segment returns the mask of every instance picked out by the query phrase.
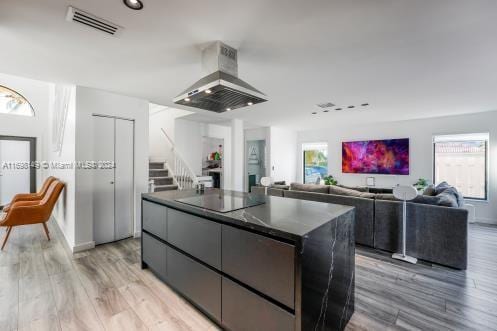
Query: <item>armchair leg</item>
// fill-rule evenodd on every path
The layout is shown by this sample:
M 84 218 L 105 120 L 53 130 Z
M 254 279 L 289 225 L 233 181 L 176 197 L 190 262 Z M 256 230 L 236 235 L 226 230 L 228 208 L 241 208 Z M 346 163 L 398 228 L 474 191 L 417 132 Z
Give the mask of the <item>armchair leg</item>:
M 1 247 L 1 250 L 3 250 L 7 242 L 11 232 L 12 228 L 12 226 L 11 226 L 7 228 L 7 234 L 6 232 L 5 238 Z
M 48 240 L 49 242 L 50 240 L 49 231 L 47 226 L 45 222 L 42 223 L 42 224 L 46 235 Z

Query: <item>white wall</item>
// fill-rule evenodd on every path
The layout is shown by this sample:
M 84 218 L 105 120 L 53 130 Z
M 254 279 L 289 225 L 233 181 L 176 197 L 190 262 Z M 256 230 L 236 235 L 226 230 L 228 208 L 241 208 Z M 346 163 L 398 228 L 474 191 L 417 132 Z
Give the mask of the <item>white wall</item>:
M 383 187 L 391 187 L 397 184 L 413 184 L 419 178 L 426 178 L 432 180 L 433 164 L 433 151 L 432 136 L 442 134 L 449 134 L 490 132 L 489 202 L 470 201 L 477 207 L 476 214 L 477 220 L 481 222 L 497 223 L 497 111 L 484 113 L 419 120 L 385 123 L 380 123 L 360 126 L 344 127 L 336 125 L 325 130 L 304 131 L 298 133 L 299 150 L 301 150 L 301 144 L 308 142 L 328 142 L 328 163 L 329 173 L 336 177 L 340 183 L 353 186 L 360 185 L 364 186 L 367 177 L 372 175 L 352 174 L 341 174 L 341 145 L 342 141 L 400 138 L 410 138 L 410 176 L 400 176 L 376 175 L 376 186 Z M 302 153 L 298 152 L 297 180 L 302 183 Z
M 287 184 L 296 181 L 296 176 L 295 170 L 297 167 L 296 163 L 297 161 L 297 132 L 291 130 L 274 127 L 270 127 L 270 154 L 271 176 L 275 182 L 285 180 Z
M 48 139 L 48 132 L 47 127 L 48 123 L 49 103 L 49 92 L 50 84 L 45 82 L 23 78 L 15 76 L 0 74 L 0 84 L 14 90 L 24 96 L 31 104 L 35 112 L 35 117 L 30 117 L 15 115 L 0 114 L 0 135 L 30 137 L 35 137 L 37 141 L 36 154 L 37 160 L 41 161 L 47 158 L 45 146 Z M 40 187 L 44 179 L 46 173 L 41 170 L 37 170 L 37 187 Z
M 93 160 L 93 127 L 92 114 L 108 115 L 135 120 L 135 144 L 134 149 L 135 153 L 134 174 L 135 185 L 134 190 L 135 199 L 134 204 L 135 228 L 135 234 L 139 235 L 141 218 L 141 194 L 148 191 L 149 125 L 149 105 L 147 101 L 95 89 L 77 86 L 76 93 L 76 160 L 81 161 Z M 92 201 L 93 183 L 91 170 L 76 169 L 76 208 L 75 243 L 76 247 L 90 245 L 93 241 L 93 205 Z
M 175 119 L 192 113 L 191 112 L 179 109 L 166 107 L 162 107 L 155 105 L 151 105 L 151 108 L 149 124 L 149 143 L 150 159 L 158 161 L 172 160 L 171 155 L 171 146 L 161 131 L 161 129 L 164 129 L 168 136 L 174 141 L 175 133 Z
M 76 181 L 74 168 L 65 169 L 61 169 L 51 166 L 47 171 L 47 175 L 54 176 L 64 182 L 65 188 L 53 212 L 53 216 L 66 239 L 68 246 L 72 249 L 75 245 L 75 227 L 76 223 L 75 212 L 75 203 Z M 52 163 L 70 164 L 75 162 L 76 114 L 76 89 L 74 85 L 72 89 L 72 93 L 69 105 L 62 144 L 62 148 L 60 152 L 54 152 L 52 141 L 54 118 L 53 108 L 50 108 L 48 119 L 48 136 L 46 147 L 48 161 Z M 50 104 L 53 105 L 54 99 L 55 85 L 51 84 L 50 89 Z
M 194 173 L 198 176 L 202 176 L 202 139 L 204 127 L 203 128 L 203 123 L 178 118 L 173 122 L 175 123 L 174 134 L 174 141 L 178 152 Z

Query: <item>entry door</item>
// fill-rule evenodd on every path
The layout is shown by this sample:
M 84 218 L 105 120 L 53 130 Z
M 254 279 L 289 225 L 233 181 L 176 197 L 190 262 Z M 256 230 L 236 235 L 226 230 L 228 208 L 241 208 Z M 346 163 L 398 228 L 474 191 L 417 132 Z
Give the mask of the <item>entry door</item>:
M 36 138 L 20 137 L 0 136 L 0 207 L 10 203 L 15 194 L 22 193 L 36 192 L 36 172 L 34 167 L 30 164 L 36 160 Z

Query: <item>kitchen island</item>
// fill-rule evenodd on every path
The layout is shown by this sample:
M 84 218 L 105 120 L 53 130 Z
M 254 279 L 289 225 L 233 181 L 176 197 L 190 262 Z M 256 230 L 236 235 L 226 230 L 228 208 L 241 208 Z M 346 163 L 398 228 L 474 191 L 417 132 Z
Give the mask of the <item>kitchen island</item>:
M 224 329 L 235 330 L 343 330 L 354 311 L 354 207 L 269 196 L 258 196 L 239 192 L 211 189 L 199 194 L 193 190 L 156 192 L 142 195 L 142 268 L 149 268 L 162 280 Z

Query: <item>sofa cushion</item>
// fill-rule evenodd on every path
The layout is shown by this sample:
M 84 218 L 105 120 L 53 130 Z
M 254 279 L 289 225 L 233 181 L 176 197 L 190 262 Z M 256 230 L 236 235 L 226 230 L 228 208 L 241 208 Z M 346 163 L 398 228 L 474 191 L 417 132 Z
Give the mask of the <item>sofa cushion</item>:
M 325 185 L 309 184 L 291 183 L 290 188 L 290 190 L 299 191 L 311 192 L 320 193 L 329 193 L 329 187 Z
M 426 196 L 435 196 L 436 194 L 436 192 L 435 185 L 431 184 L 425 188 L 422 194 Z
M 375 195 L 371 193 L 364 192 L 360 192 L 353 189 L 349 189 L 337 186 L 330 186 L 329 188 L 329 192 L 330 194 L 356 197 L 369 198 L 373 199 Z
M 409 201 L 409 202 L 414 203 L 432 205 L 439 205 L 440 202 L 440 198 L 435 196 L 431 196 L 419 195 L 414 199 Z M 393 194 L 376 194 L 375 199 L 380 200 L 403 201 L 396 198 L 395 198 Z

